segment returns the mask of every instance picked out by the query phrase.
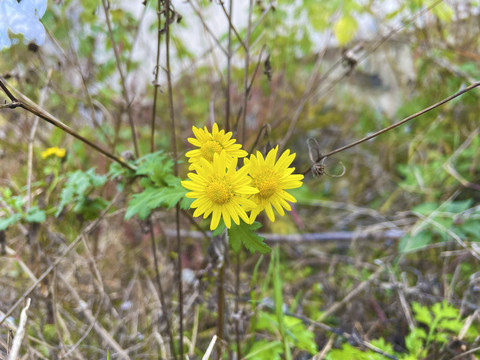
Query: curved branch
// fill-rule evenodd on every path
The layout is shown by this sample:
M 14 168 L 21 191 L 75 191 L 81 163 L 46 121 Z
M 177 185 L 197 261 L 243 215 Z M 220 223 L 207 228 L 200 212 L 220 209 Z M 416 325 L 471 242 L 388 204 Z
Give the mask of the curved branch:
M 123 160 L 92 142 L 84 137 L 49 113 L 41 107 L 7 83 L 4 78 L 0 77 L 0 87 L 12 102 L 8 108 L 14 108 L 19 107 L 33 114 L 59 128 L 63 131 L 67 133 L 86 144 L 98 152 L 110 159 L 118 163 L 122 166 L 134 172 L 134 168 Z

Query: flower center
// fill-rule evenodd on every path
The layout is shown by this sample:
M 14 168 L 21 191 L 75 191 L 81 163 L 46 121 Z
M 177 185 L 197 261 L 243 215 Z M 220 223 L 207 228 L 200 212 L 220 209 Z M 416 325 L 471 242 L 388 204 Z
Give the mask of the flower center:
M 217 204 L 224 204 L 228 202 L 231 198 L 233 194 L 230 187 L 226 184 L 225 180 L 216 179 L 209 184 L 206 189 L 206 194 L 209 199 L 213 202 Z
M 213 140 L 208 140 L 208 141 L 204 143 L 201 147 L 201 151 L 202 157 L 211 162 L 213 161 L 214 154 L 216 153 L 220 154 L 223 148 L 221 144 L 217 141 Z
M 268 172 L 267 174 L 261 175 L 256 179 L 255 180 L 255 185 L 256 187 L 259 191 L 258 196 L 259 196 L 263 198 L 268 198 L 270 197 L 277 191 L 278 187 L 278 183 L 276 179 L 275 174 Z

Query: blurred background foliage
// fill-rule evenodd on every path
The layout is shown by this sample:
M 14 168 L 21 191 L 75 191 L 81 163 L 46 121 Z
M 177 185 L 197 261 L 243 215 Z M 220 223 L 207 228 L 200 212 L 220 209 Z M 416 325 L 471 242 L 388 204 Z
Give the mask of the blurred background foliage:
M 285 302 L 291 313 L 301 313 L 310 319 L 323 319 L 321 312 L 371 276 L 374 261 L 391 264 L 390 275 L 378 281 L 374 291 L 348 305 L 346 311 L 323 320 L 348 332 L 369 330 L 364 338 L 379 339 L 375 345 L 400 358 L 444 357 L 462 322 L 458 319 L 479 305 L 478 290 L 471 290 L 477 278 L 480 233 L 479 94 L 476 89 L 400 127 L 326 160 L 329 174 L 339 174 L 343 163 L 347 172 L 341 177 L 306 175 L 305 185 L 294 192 L 298 202 L 293 213 L 269 224 L 264 218 L 262 231 L 281 235 L 355 231 L 370 234 L 361 241 L 286 246 L 267 262 L 242 252 L 242 292 L 249 301 L 242 304 L 242 347 L 245 358 L 260 359 L 302 358 L 327 346 L 330 335 L 269 308 L 269 299 Z M 386 127 L 462 89 L 479 78 L 479 5 L 477 1 L 385 0 L 342 0 L 252 1 L 250 26 L 248 1 L 234 1 L 231 71 L 231 82 L 227 84 L 228 23 L 222 9 L 227 1 L 175 1 L 171 30 L 174 109 L 177 122 L 177 144 L 183 159 L 192 125 L 202 127 L 213 120 L 225 127 L 226 86 L 231 88 L 231 128 L 245 149 L 264 150 L 277 144 L 298 154 L 294 164 L 299 172 L 311 167 L 307 139 L 316 139 L 323 154 Z M 71 255 L 63 274 L 97 314 L 97 321 L 135 358 L 154 358 L 155 354 L 168 352 L 155 336 L 164 330 L 156 295 L 151 292 L 153 273 L 143 222 L 123 219 L 129 199 L 143 187 L 98 154 L 66 134 L 41 121 L 34 141 L 31 189 L 27 189 L 28 147 L 34 116 L 23 111 L 2 109 L 0 116 L 0 200 L 0 227 L 11 252 L 0 259 L 2 310 L 6 311 L 27 287 L 24 262 L 38 277 L 61 247 L 74 240 L 88 221 L 98 217 L 119 188 L 124 193 L 100 228 L 89 234 L 93 244 Z M 13 86 L 82 135 L 126 160 L 133 152 L 132 135 L 127 119 L 127 106 L 131 109 L 137 129 L 141 156 L 148 154 L 155 71 L 159 71 L 159 95 L 156 116 L 155 148 L 172 155 L 163 42 L 159 69 L 155 68 L 157 22 L 156 1 L 109 1 L 113 37 L 121 59 L 117 65 L 101 1 L 50 1 L 42 20 L 47 32 L 46 43 L 40 47 L 21 42 L 1 51 L 0 74 Z M 190 358 L 201 358 L 215 330 L 214 272 L 206 271 L 208 242 L 185 236 L 185 254 L 175 254 L 169 239 L 173 214 L 162 209 L 155 214 L 155 232 L 161 239 L 162 268 L 171 301 L 175 302 L 172 259 L 183 255 L 190 279 L 186 280 L 190 312 L 186 318 Z M 89 331 L 64 284 L 51 288 L 60 280 L 51 278 L 41 287 L 33 314 L 29 355 L 53 359 Z M 426 334 L 416 308 L 415 331 L 408 327 L 391 281 L 398 276 L 406 288 L 420 291 L 406 294 L 409 301 L 422 301 L 426 307 L 446 299 L 455 305 L 456 327 L 437 327 Z M 98 332 L 85 338 L 73 355 L 105 359 L 110 347 Z M 361 359 L 366 352 L 338 338 L 328 359 Z M 56 146 L 67 149 L 66 157 L 41 158 L 42 150 Z M 244 108 L 246 63 L 249 88 L 245 127 L 241 127 Z M 124 99 L 118 65 L 125 75 L 129 104 Z M 52 331 L 52 326 L 71 331 L 69 340 Z M 402 234 L 393 240 L 381 235 L 392 228 Z M 468 335 L 468 346 L 478 346 L 478 337 Z M 184 217 L 181 229 L 189 230 L 192 224 Z M 188 167 L 180 163 L 180 176 L 184 178 Z M 32 203 L 27 206 L 27 191 L 31 191 Z M 103 284 L 96 283 L 99 269 Z M 267 273 L 255 282 L 259 271 Z

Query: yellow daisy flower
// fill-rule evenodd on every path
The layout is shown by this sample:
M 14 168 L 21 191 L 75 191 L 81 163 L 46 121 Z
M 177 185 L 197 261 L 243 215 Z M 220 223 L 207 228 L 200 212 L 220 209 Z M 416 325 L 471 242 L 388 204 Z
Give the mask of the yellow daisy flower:
M 41 157 L 44 159 L 53 155 L 59 158 L 61 158 L 65 157 L 66 153 L 66 150 L 62 148 L 54 147 L 52 147 L 47 149 L 41 153 Z
M 303 185 L 301 180 L 305 177 L 300 174 L 292 174 L 295 168 L 288 168 L 295 158 L 295 154 L 290 154 L 290 150 L 286 150 L 276 162 L 278 146 L 269 152 L 265 158 L 258 151 L 256 156 L 252 154 L 249 159 L 245 159 L 245 163 L 250 165 L 249 173 L 253 180 L 252 185 L 260 191 L 249 198 L 256 203 L 256 207 L 251 210 L 250 221 L 253 222 L 258 214 L 264 209 L 268 217 L 271 221 L 275 221 L 275 216 L 272 207 L 282 216 L 285 214 L 284 209 L 291 212 L 291 207 L 287 201 L 294 203 L 296 200 L 292 195 L 284 190 L 297 188 Z
M 212 134 L 208 131 L 206 125 L 203 130 L 194 126 L 192 128 L 195 138 L 188 138 L 187 140 L 193 145 L 200 148 L 198 149 L 192 150 L 186 153 L 186 157 L 188 157 L 191 164 L 189 170 L 195 169 L 195 164 L 201 164 L 200 159 L 204 159 L 211 163 L 213 160 L 215 153 L 220 154 L 224 150 L 227 155 L 227 161 L 230 161 L 230 157 L 243 157 L 247 156 L 247 152 L 241 149 L 241 144 L 235 144 L 236 139 L 231 139 L 232 135 L 232 132 L 225 133 L 223 129 L 219 131 L 218 125 L 214 122 L 212 129 Z
M 196 209 L 193 215 L 195 217 L 202 215 L 205 218 L 212 214 L 210 229 L 213 230 L 217 228 L 221 217 L 222 217 L 226 227 L 231 228 L 231 218 L 238 225 L 240 222 L 239 218 L 242 218 L 245 222 L 249 223 L 249 219 L 243 207 L 254 207 L 257 205 L 244 195 L 252 195 L 259 191 L 251 186 L 251 179 L 248 175 L 249 166 L 244 166 L 240 170 L 236 171 L 237 159 L 235 158 L 227 162 L 227 152 L 223 150 L 220 154 L 214 153 L 212 163 L 208 162 L 204 157 L 200 158 L 201 166 L 196 167 L 197 173 L 189 173 L 188 176 L 192 181 L 181 181 L 182 185 L 191 192 L 187 193 L 185 197 L 197 199 L 192 203 L 191 207 Z

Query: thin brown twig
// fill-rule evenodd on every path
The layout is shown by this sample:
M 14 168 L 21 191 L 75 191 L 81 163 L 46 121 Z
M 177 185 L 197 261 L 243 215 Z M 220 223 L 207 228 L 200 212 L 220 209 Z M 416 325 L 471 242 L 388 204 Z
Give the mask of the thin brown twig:
M 262 61 L 262 56 L 264 51 L 266 47 L 265 43 L 261 48 L 257 63 L 247 89 L 249 95 L 251 91 L 254 81 L 259 68 Z
M 224 1 L 220 1 L 220 4 L 224 13 L 227 18 L 229 22 L 229 46 L 228 53 L 232 52 L 231 51 L 231 31 L 233 30 L 238 40 L 242 47 L 246 50 L 246 47 L 241 37 L 234 26 L 233 27 L 232 18 L 232 2 L 233 1 L 229 0 L 229 10 L 228 14 L 227 11 L 224 5 Z
M 248 97 L 250 96 L 251 90 L 252 89 L 255 78 L 261 63 L 263 53 L 267 45 L 263 45 L 260 52 L 253 74 L 251 77 L 250 81 L 246 80 L 248 84 L 245 91 L 246 97 L 248 103 Z M 244 112 L 244 105 L 246 110 L 246 108 L 245 103 L 239 110 L 239 112 L 237 118 L 237 126 L 239 122 L 241 118 L 243 119 Z
M 245 52 L 244 75 L 244 93 L 242 110 L 241 133 L 240 143 L 244 144 L 246 135 L 246 120 L 248 100 L 249 93 L 248 92 L 249 87 L 248 80 L 248 71 L 250 60 L 250 50 L 249 45 L 251 32 L 252 20 L 253 4 L 253 0 L 249 0 L 249 7 L 248 18 L 247 33 L 245 43 Z
M 174 174 L 178 177 L 178 162 L 177 155 L 176 132 L 173 99 L 170 59 L 170 0 L 165 0 L 165 6 L 166 22 L 165 29 L 166 51 L 166 69 L 168 88 L 168 92 L 169 112 L 171 132 L 171 143 L 174 161 Z M 184 359 L 183 338 L 183 300 L 182 267 L 181 241 L 180 232 L 180 207 L 177 202 L 175 209 L 176 231 L 177 232 L 176 239 L 177 263 L 176 279 L 177 283 L 178 301 L 179 331 L 179 358 Z
M 366 348 L 382 355 L 392 360 L 399 360 L 394 356 L 390 355 L 382 350 L 366 341 L 362 340 L 359 336 L 345 332 L 340 329 L 336 329 L 320 321 L 323 320 L 315 321 L 304 316 L 298 315 L 289 311 L 283 311 L 284 315 L 296 318 L 311 326 L 316 327 L 321 329 L 343 337 Z M 274 311 L 273 306 L 270 305 L 265 307 L 267 307 Z M 376 270 L 382 270 L 383 267 Z
M 333 314 L 339 310 L 352 299 L 356 296 L 362 291 L 366 289 L 369 284 L 377 279 L 382 273 L 385 269 L 385 266 L 380 266 L 377 271 L 370 276 L 368 280 L 364 281 L 357 286 L 340 301 L 335 303 L 324 312 L 322 314 L 319 318 L 319 321 L 321 321 Z
M 152 221 L 151 217 L 147 220 L 148 224 L 152 250 L 154 262 L 155 272 L 155 278 L 157 285 L 157 290 L 159 294 L 160 303 L 162 307 L 162 312 L 165 318 L 167 330 L 169 337 L 171 352 L 176 360 L 176 352 L 175 348 L 174 343 L 173 331 L 171 323 L 170 312 L 169 312 L 166 304 L 165 295 L 161 281 L 160 276 L 159 264 L 157 256 L 157 252 L 156 243 Z
M 82 237 L 90 232 L 95 229 L 98 225 L 103 219 L 110 209 L 116 202 L 122 193 L 118 192 L 109 204 L 101 214 L 96 219 L 86 226 L 82 232 L 77 237 L 59 256 L 37 279 L 10 308 L 4 315 L 0 320 L 0 325 L 13 313 L 24 300 L 24 299 L 30 295 L 45 278 L 47 276 L 56 268 L 69 252 L 73 249 L 82 241 Z
M 329 93 L 335 86 L 352 73 L 353 68 L 350 67 L 341 75 L 328 84 L 323 88 L 310 89 L 308 94 L 304 93 L 299 106 L 294 116 L 293 125 L 290 125 L 288 133 L 283 139 L 281 149 L 285 146 L 289 139 L 292 135 L 296 124 L 301 113 L 298 113 L 299 108 L 303 109 L 303 106 L 315 96 L 318 99 Z M 444 0 L 437 0 L 437 1 L 412 16 L 407 22 L 403 23 L 398 27 L 390 31 L 387 35 L 383 36 L 375 43 L 363 54 L 356 61 L 355 66 L 357 65 L 378 49 L 382 44 L 394 35 L 399 32 L 404 28 L 412 23 L 419 17 L 426 12 L 432 9 Z M 343 58 L 339 58 L 317 81 L 319 87 L 325 79 L 339 66 L 343 64 Z
M 235 313 L 236 317 L 235 324 L 236 351 L 237 355 L 237 359 L 242 359 L 240 332 L 240 322 L 241 320 L 239 304 L 240 292 L 240 280 L 241 264 L 240 253 L 237 253 L 235 257 Z
M 132 171 L 135 171 L 133 167 L 118 157 L 95 144 L 72 129 L 56 118 L 10 85 L 6 86 L 7 82 L 0 76 L 0 87 L 10 99 L 15 106 L 15 107 L 20 107 L 57 127 L 86 144 L 98 152 L 110 159 L 118 163 L 122 166 Z M 14 92 L 15 96 L 11 93 Z
M 84 315 L 88 322 L 92 325 L 94 330 L 101 336 L 103 340 L 111 346 L 116 353 L 115 356 L 125 360 L 130 360 L 130 357 L 125 349 L 123 349 L 120 345 L 102 325 L 97 320 L 89 308 L 85 307 L 79 306 L 83 315 Z M 86 303 L 80 296 L 70 283 L 61 272 L 58 272 L 57 275 L 62 281 L 78 304 L 84 304 Z
M 476 347 L 476 348 L 471 349 L 467 351 L 457 355 L 450 359 L 451 360 L 455 360 L 463 358 L 468 355 L 473 354 L 476 352 L 480 351 L 480 347 Z
M 47 33 L 54 43 L 58 48 L 68 63 L 70 63 L 77 71 L 81 79 L 82 87 L 88 106 L 90 110 L 90 114 L 92 122 L 95 128 L 100 131 L 107 141 L 112 147 L 112 152 L 114 149 L 113 142 L 100 124 L 96 117 L 94 108 L 92 98 L 88 89 L 87 82 L 82 70 L 80 63 L 79 58 L 78 52 L 74 50 L 73 42 L 70 34 L 70 30 L 69 23 L 65 21 L 65 25 L 67 28 L 68 38 L 70 46 L 71 52 L 73 55 L 74 61 L 69 58 L 53 34 L 47 29 Z
M 360 63 L 379 48 L 382 44 L 394 35 L 398 33 L 403 29 L 411 24 L 417 19 L 425 13 L 429 11 L 435 7 L 444 0 L 438 0 L 429 6 L 419 11 L 415 14 L 407 21 L 403 23 L 396 28 L 391 30 L 387 35 L 381 37 L 380 39 L 367 49 L 365 53 L 356 60 L 356 66 Z M 341 81 L 352 73 L 352 69 L 350 67 L 346 72 L 336 79 L 331 83 L 327 85 L 327 88 L 320 94 L 315 97 L 320 98 L 326 94 L 333 88 Z M 339 66 L 343 64 L 343 58 L 340 58 L 322 75 L 318 82 L 320 84 Z M 308 101 L 311 97 L 315 96 L 315 91 L 310 94 Z M 323 90 L 321 89 L 317 89 L 318 91 Z
M 241 44 L 245 47 L 241 38 L 234 27 L 232 22 L 233 6 L 233 0 L 229 0 L 229 11 L 227 14 L 223 1 L 220 1 L 221 6 L 229 22 L 228 35 L 227 60 L 227 72 L 226 97 L 226 132 L 230 131 L 230 105 L 231 75 L 232 45 L 232 31 L 236 33 L 237 38 Z M 239 309 L 240 279 L 240 258 L 238 252 L 235 261 L 236 264 L 235 269 L 235 298 L 234 303 L 235 311 L 238 315 Z M 236 319 L 235 326 L 235 338 L 237 359 L 241 359 L 241 348 L 240 339 L 239 318 Z M 225 300 L 219 296 L 219 301 Z M 228 256 L 228 247 L 226 250 Z
M 228 37 L 227 56 L 227 78 L 226 91 L 225 98 L 226 96 L 225 121 L 225 126 L 226 132 L 230 132 L 230 115 L 231 109 L 230 111 L 231 93 L 230 95 L 231 89 L 231 71 L 232 49 L 232 32 L 233 26 L 231 18 L 233 11 L 232 1 L 234 0 L 229 0 L 229 13 L 227 13 L 222 1 L 220 2 L 225 14 L 229 21 Z
M 404 314 L 406 320 L 409 327 L 410 331 L 414 331 L 415 325 L 413 319 L 411 310 L 407 303 L 405 295 L 402 289 L 403 288 L 396 288 L 399 298 L 401 307 L 402 307 Z M 389 277 L 392 283 L 396 283 L 397 281 L 393 270 L 391 264 L 387 264 L 387 268 L 389 273 Z
M 135 126 L 131 109 L 131 105 L 127 90 L 125 78 L 121 65 L 120 56 L 114 39 L 113 34 L 109 13 L 109 7 L 106 0 L 102 0 L 102 3 L 105 15 L 108 31 L 109 37 L 113 48 L 116 61 L 117 67 L 121 80 L 122 92 L 124 99 L 131 130 L 135 154 L 137 159 L 140 155 L 139 150 L 137 142 L 137 138 Z
M 278 146 L 281 153 L 286 144 L 292 135 L 296 125 L 301 115 L 311 93 L 320 68 L 320 66 L 327 48 L 327 46 L 325 46 L 322 52 L 318 56 L 315 63 L 314 68 L 310 77 L 308 81 L 304 92 L 300 100 L 298 105 L 295 110 L 294 114 L 290 122 L 290 124 L 286 134 Z
M 193 1 L 189 1 L 189 3 L 196 14 L 202 23 L 202 24 L 204 28 L 209 34 L 215 42 L 219 49 L 227 56 L 228 56 L 228 52 L 222 45 L 220 41 L 209 27 L 203 17 L 203 16 L 200 11 L 194 6 Z
M 1 105 L 0 106 L 0 110 L 3 109 L 14 109 L 18 107 L 21 107 L 21 103 L 17 101 L 13 101 L 13 102 Z
M 474 83 L 469 86 L 446 98 L 418 112 L 407 117 L 402 120 L 372 134 L 368 136 L 356 141 L 352 143 L 341 147 L 330 152 L 326 154 L 322 155 L 322 159 L 328 157 L 332 155 L 351 148 L 362 143 L 372 139 L 399 126 L 432 110 L 450 101 L 479 86 L 480 86 L 480 81 L 475 83 Z M 311 165 L 308 169 L 303 172 L 304 175 L 310 171 Z
M 169 312 L 166 304 L 165 295 L 161 281 L 157 256 L 156 244 L 152 221 L 149 217 L 148 223 L 152 249 L 155 271 L 156 282 L 163 313 L 165 317 L 170 346 L 170 351 L 176 359 L 176 352 L 174 342 L 173 331 Z M 151 123 L 150 146 L 150 151 L 154 153 L 155 147 L 155 123 L 157 103 L 159 85 L 158 81 L 160 65 L 161 36 L 162 32 L 161 26 L 162 0 L 157 0 L 157 42 L 156 63 L 154 73 L 154 80 L 153 84 L 154 88 L 154 96 Z M 168 28 L 168 21 L 166 21 L 166 25 Z
M 461 152 L 462 152 L 469 146 L 471 142 L 480 132 L 480 128 L 476 128 L 467 138 L 462 144 L 454 153 L 443 165 L 443 166 L 448 173 L 454 177 L 465 187 L 473 189 L 480 192 L 480 185 L 471 182 L 467 180 L 457 172 L 455 168 L 452 163 L 454 162 Z
M 30 131 L 30 134 L 28 140 L 28 149 L 27 172 L 27 210 L 30 209 L 32 199 L 31 192 L 32 173 L 33 173 L 32 169 L 33 165 L 33 145 L 36 134 L 39 121 L 39 117 L 35 117 L 33 125 Z M 47 73 L 47 80 L 43 89 L 40 95 L 39 106 L 43 106 L 43 102 L 44 102 L 49 85 L 53 71 L 52 69 L 49 69 Z
M 154 88 L 153 105 L 151 122 L 150 145 L 150 152 L 154 152 L 155 146 L 154 142 L 155 138 L 155 122 L 158 92 L 159 85 L 158 81 L 160 66 L 161 32 L 161 6 L 162 8 L 161 0 L 157 0 L 157 19 L 158 23 L 157 28 L 157 42 L 156 63 L 154 73 L 154 80 L 153 84 Z

